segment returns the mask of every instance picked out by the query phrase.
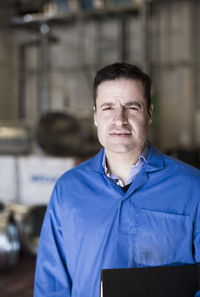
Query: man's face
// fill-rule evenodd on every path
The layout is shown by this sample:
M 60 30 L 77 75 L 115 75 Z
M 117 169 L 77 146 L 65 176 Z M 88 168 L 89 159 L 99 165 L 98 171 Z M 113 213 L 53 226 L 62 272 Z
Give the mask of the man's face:
M 95 125 L 97 126 L 98 137 L 101 144 L 105 149 L 107 151 L 115 153 L 129 153 L 142 150 L 147 138 L 147 129 L 152 120 L 152 111 L 153 107 L 151 106 L 149 112 L 147 109 L 147 103 L 144 97 L 144 90 L 141 82 L 137 80 L 120 78 L 122 79 L 119 79 L 103 82 L 98 86 L 97 91 L 96 108 L 94 116 Z

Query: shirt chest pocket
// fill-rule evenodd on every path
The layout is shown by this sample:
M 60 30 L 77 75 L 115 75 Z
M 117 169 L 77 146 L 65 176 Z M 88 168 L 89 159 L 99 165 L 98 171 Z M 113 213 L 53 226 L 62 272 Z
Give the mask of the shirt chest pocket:
M 188 241 L 188 237 L 190 226 L 190 217 L 185 215 L 179 215 L 167 213 L 153 211 L 141 209 L 138 218 L 138 223 L 137 230 L 134 242 L 133 253 L 135 264 L 140 265 L 148 265 L 152 266 L 159 265 L 164 265 L 172 263 L 177 263 L 183 261 L 183 254 L 186 247 Z

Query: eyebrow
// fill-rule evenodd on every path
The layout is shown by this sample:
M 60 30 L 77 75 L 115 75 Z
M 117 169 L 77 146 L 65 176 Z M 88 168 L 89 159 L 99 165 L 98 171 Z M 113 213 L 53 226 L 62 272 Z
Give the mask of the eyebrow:
M 131 101 L 133 102 L 128 102 L 128 103 L 124 105 L 126 106 L 130 106 L 135 105 L 141 108 L 142 104 L 137 101 Z
M 106 103 L 104 103 L 100 105 L 100 109 L 101 108 L 105 106 L 110 106 L 114 105 L 114 103 L 108 102 Z
M 126 103 L 125 106 L 130 106 L 135 105 L 141 108 L 142 104 L 137 101 L 133 101 Z M 101 103 L 100 108 L 107 106 L 111 106 L 116 104 L 112 102 L 106 102 L 102 104 Z

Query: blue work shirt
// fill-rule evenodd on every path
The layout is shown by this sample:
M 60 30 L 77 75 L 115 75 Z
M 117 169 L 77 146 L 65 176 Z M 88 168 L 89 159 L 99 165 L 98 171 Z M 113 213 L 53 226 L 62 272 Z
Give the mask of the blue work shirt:
M 200 171 L 175 159 L 164 155 L 150 145 L 149 152 L 147 160 L 126 193 L 116 183 L 107 177 L 102 166 L 102 161 L 104 152 L 103 148 L 94 158 L 65 173 L 58 181 L 53 191 L 47 210 L 43 224 L 38 252 L 35 277 L 34 297 L 99 297 L 100 274 L 102 269 L 166 265 L 178 263 L 200 263 Z

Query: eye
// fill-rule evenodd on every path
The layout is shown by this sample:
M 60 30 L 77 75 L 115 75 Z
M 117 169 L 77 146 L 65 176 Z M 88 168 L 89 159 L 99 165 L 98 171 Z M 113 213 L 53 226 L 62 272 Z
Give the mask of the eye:
M 130 110 L 139 111 L 141 109 L 139 107 L 135 105 L 130 105 L 132 106 L 128 106 L 127 109 Z
M 105 107 L 101 110 L 106 111 L 111 110 L 111 107 L 109 106 Z

